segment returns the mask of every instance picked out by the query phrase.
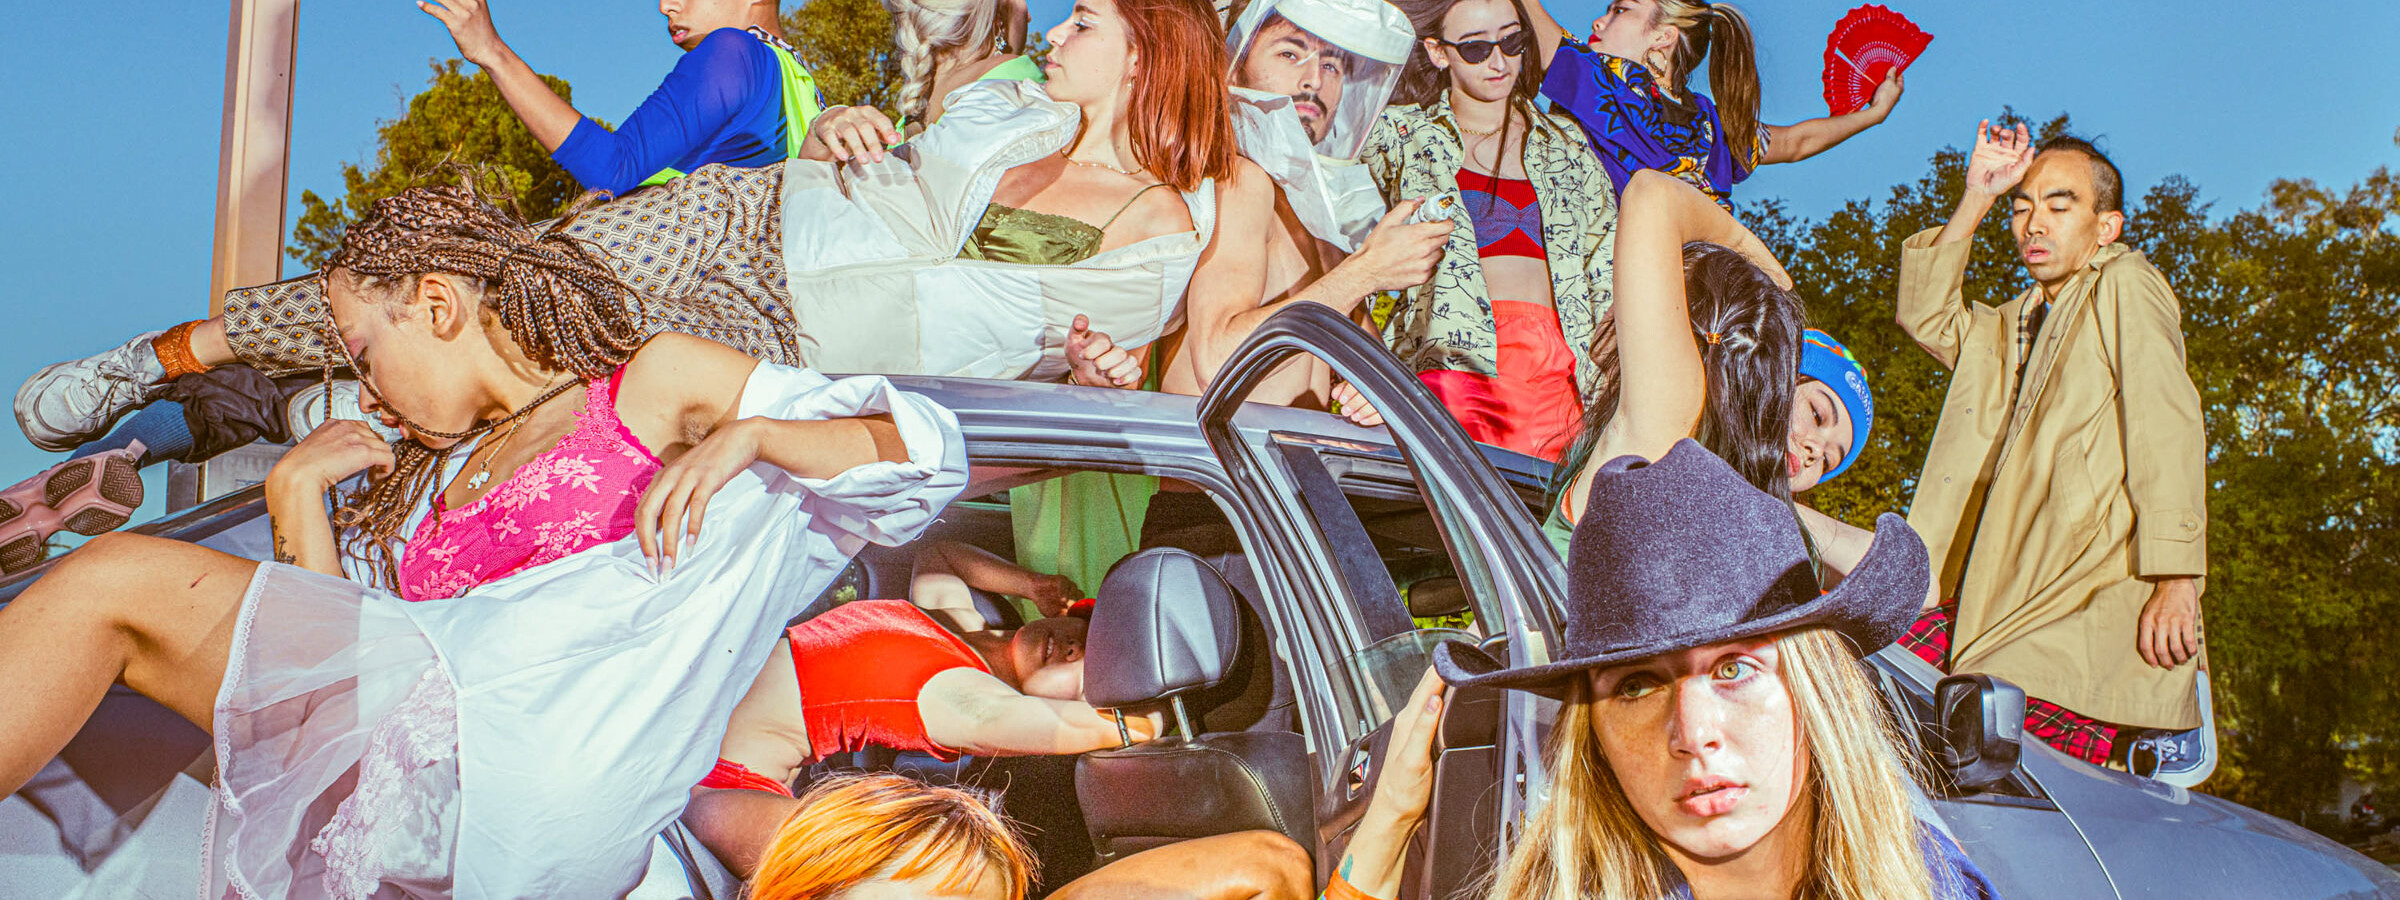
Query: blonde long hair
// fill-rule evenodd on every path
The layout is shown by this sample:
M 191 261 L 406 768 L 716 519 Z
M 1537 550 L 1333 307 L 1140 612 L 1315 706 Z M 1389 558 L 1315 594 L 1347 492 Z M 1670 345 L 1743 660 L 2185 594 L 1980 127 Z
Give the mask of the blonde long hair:
M 1002 16 L 999 0 L 881 0 L 894 17 L 893 34 L 903 78 L 897 103 L 902 116 L 913 123 L 921 121 L 930 99 L 937 62 L 962 50 L 982 48 L 982 52 L 966 56 L 970 60 L 993 54 L 1015 54 L 1024 52 L 1026 25 L 1016 16 Z
M 1806 629 L 1778 639 L 1781 674 L 1794 705 L 1810 760 L 1805 775 L 1811 862 L 1796 895 L 1807 900 L 1931 900 L 1932 889 L 1921 840 L 1924 827 L 1912 813 L 1909 766 L 1898 750 L 1902 740 L 1844 640 L 1826 629 Z M 1529 817 L 1512 856 L 1501 867 L 1487 896 L 1491 900 L 1654 900 L 1665 897 L 1673 863 L 1629 803 L 1603 754 L 1593 725 L 1593 697 L 1588 679 L 1578 679 L 1555 725 L 1550 750 L 1552 785 L 1549 801 Z

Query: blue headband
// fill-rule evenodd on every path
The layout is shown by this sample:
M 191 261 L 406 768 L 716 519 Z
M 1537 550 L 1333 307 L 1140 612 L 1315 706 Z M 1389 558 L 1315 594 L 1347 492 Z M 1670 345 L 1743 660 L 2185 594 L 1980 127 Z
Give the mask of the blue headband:
M 1874 413 L 1873 396 L 1868 386 L 1865 369 L 1839 341 L 1822 331 L 1807 328 L 1804 333 L 1798 374 L 1825 384 L 1840 399 L 1849 415 L 1851 423 L 1851 439 L 1846 455 L 1824 474 L 1818 483 L 1829 481 L 1846 471 L 1863 451 L 1873 423 Z

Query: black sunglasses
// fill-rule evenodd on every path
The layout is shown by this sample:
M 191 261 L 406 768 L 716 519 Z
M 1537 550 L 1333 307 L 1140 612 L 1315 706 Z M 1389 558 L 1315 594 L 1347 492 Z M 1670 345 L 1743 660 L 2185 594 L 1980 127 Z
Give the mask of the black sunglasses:
M 1529 44 L 1528 32 L 1522 30 L 1495 41 L 1483 40 L 1456 42 L 1436 38 L 1437 42 L 1456 51 L 1466 64 L 1481 64 L 1488 58 L 1495 47 L 1502 53 L 1511 57 L 1522 56 Z

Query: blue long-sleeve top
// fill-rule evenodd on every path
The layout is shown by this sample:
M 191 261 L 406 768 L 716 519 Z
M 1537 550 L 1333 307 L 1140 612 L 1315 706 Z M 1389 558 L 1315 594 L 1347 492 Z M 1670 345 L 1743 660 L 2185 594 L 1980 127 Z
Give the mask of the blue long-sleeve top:
M 764 167 L 788 158 L 781 66 L 773 50 L 756 36 L 741 28 L 719 28 L 706 35 L 699 45 L 684 55 L 658 88 L 613 132 L 587 117 L 581 120 L 551 157 L 586 187 L 622 194 L 669 166 L 685 173 L 714 162 L 743 167 Z

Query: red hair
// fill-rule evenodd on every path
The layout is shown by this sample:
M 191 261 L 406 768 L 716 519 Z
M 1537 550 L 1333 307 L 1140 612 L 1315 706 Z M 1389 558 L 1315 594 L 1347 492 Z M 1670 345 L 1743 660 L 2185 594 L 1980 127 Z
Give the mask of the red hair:
M 1124 20 L 1139 70 L 1127 119 L 1133 154 L 1142 166 L 1179 191 L 1192 191 L 1205 179 L 1228 179 L 1233 173 L 1237 151 L 1225 74 L 1230 66 L 1225 34 L 1212 6 L 1205 0 L 1115 0 L 1116 13 Z
M 1024 900 L 1035 861 L 1016 831 L 976 795 L 957 788 L 936 786 L 887 773 L 833 776 L 817 781 L 799 797 L 801 803 L 782 824 L 755 871 L 747 896 L 752 900 L 824 900 L 874 876 L 902 880 L 947 868 L 939 889 L 953 893 L 966 891 L 989 874 L 997 874 L 1011 900 Z

